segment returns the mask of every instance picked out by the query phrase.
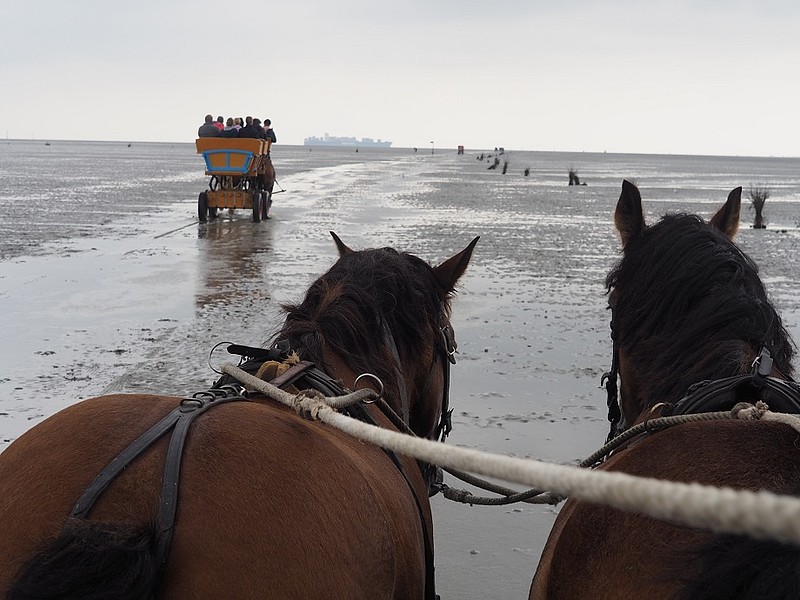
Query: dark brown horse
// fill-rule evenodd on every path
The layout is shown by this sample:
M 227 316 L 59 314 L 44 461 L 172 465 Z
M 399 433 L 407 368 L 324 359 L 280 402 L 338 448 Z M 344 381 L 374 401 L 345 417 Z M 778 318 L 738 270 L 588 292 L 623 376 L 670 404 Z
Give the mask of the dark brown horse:
M 764 399 L 775 412 L 798 412 L 798 386 L 791 381 L 793 345 L 766 293 L 755 265 L 732 240 L 739 226 L 741 187 L 732 191 L 724 205 L 708 223 L 693 215 L 669 215 L 653 226 L 646 226 L 638 188 L 625 181 L 614 218 L 623 245 L 623 257 L 607 277 L 615 357 L 609 383 L 609 415 L 614 433 L 656 416 L 727 410 L 737 402 Z M 530 599 L 669 599 L 800 598 L 800 548 L 741 536 L 715 534 L 583 502 L 567 501 L 554 524 L 531 587 Z M 800 446 L 797 432 L 787 425 L 762 421 L 717 420 L 679 425 L 635 438 L 605 461 L 599 468 L 661 479 L 800 495 Z M 617 374 L 620 382 L 620 400 L 616 400 Z
M 156 395 L 115 395 L 86 400 L 63 410 L 21 436 L 0 457 L 0 593 L 7 598 L 433 598 L 432 528 L 424 465 L 359 441 L 256 394 L 231 398 L 219 381 L 220 397 L 203 395 L 187 400 Z M 449 325 L 450 301 L 457 281 L 466 269 L 477 238 L 465 249 L 434 269 L 417 257 L 387 248 L 353 252 L 334 235 L 341 258 L 313 284 L 301 304 L 287 307 L 287 319 L 271 351 L 249 348 L 247 356 L 263 355 L 261 363 L 294 369 L 293 386 L 354 387 L 357 375 L 371 372 L 357 387 L 385 385 L 384 398 L 393 411 L 380 410 L 378 403 L 357 406 L 361 418 L 387 428 L 395 428 L 387 414 L 397 413 L 418 436 L 433 438 L 446 426 L 449 367 L 455 348 Z M 188 432 L 182 454 L 172 454 L 179 431 Z M 159 437 L 149 433 L 154 425 L 168 432 Z M 287 355 L 289 348 L 316 368 Z

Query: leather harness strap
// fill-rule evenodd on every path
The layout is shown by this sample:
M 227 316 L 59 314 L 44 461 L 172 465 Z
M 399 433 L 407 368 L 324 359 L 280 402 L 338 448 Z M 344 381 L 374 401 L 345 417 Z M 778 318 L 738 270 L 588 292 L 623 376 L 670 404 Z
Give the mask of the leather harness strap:
M 673 405 L 665 405 L 661 412 L 662 416 L 689 414 L 729 410 L 739 402 L 752 402 L 754 396 L 766 403 L 772 412 L 800 414 L 800 386 L 792 381 L 786 381 L 770 376 L 765 377 L 757 383 L 755 376 L 751 374 L 725 378 L 718 380 L 701 382 L 695 385 L 683 399 Z
M 189 398 L 184 398 L 180 404 L 118 455 L 100 472 L 79 499 L 70 514 L 70 518 L 81 518 L 85 519 L 99 497 L 112 481 L 140 455 L 168 432 L 172 431 L 165 462 L 157 522 L 158 534 L 156 545 L 156 563 L 161 574 L 165 568 L 170 549 L 178 499 L 178 487 L 183 449 L 190 425 L 199 416 L 211 408 L 225 403 L 237 401 L 247 401 L 241 386 L 228 385 L 213 392 L 201 392 Z

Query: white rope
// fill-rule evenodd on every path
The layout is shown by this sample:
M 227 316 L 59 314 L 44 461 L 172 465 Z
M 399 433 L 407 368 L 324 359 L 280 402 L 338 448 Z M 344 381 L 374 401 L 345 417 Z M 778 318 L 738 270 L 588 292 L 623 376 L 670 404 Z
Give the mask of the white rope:
M 754 492 L 636 477 L 622 473 L 585 469 L 487 453 L 448 445 L 387 430 L 342 415 L 319 399 L 290 394 L 250 375 L 227 362 L 222 367 L 223 371 L 272 398 L 302 411 L 321 421 L 361 440 L 433 464 L 493 477 L 553 492 L 578 499 L 722 533 L 745 534 L 758 538 L 800 544 L 800 499 L 764 491 Z
M 762 416 L 762 420 L 772 421 L 785 424 L 793 428 L 800 433 L 800 418 L 796 415 L 781 413 L 775 413 L 768 411 Z

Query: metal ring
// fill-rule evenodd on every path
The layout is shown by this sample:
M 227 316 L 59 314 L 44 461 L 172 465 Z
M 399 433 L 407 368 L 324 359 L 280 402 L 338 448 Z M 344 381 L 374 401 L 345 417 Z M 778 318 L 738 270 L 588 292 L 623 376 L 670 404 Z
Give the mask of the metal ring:
M 379 386 L 380 390 L 378 393 L 378 398 L 382 398 L 384 391 L 384 385 L 379 377 L 371 373 L 364 373 L 358 376 L 357 376 L 353 384 L 354 390 L 355 392 L 358 388 L 357 387 L 359 380 L 365 377 L 368 377 L 375 381 Z M 364 402 L 368 404 L 373 403 L 375 400 L 365 400 Z
M 214 351 L 219 347 L 226 344 L 229 346 L 234 344 L 234 342 L 223 341 L 218 343 L 213 346 L 209 352 L 208 356 L 207 363 L 210 369 L 214 372 L 221 375 L 225 374 L 221 371 L 216 369 L 211 363 L 211 358 Z

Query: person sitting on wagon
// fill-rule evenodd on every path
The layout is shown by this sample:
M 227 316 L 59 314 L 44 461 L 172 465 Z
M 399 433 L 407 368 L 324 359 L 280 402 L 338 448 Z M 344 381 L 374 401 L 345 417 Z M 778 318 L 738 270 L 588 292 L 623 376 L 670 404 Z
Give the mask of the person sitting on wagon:
M 224 128 L 220 133 L 221 137 L 230 138 L 234 138 L 238 136 L 238 131 L 235 127 L 233 118 L 229 117 L 226 122 L 226 126 Z
M 276 136 L 274 131 L 271 126 L 271 119 L 264 119 L 264 129 L 266 134 L 266 138 L 271 140 L 273 144 L 277 142 Z
M 219 115 L 214 123 L 215 127 L 220 131 L 222 131 L 223 130 L 225 126 L 225 122 L 223 117 Z
M 202 138 L 205 137 L 216 137 L 220 136 L 220 132 L 217 127 L 213 123 L 213 116 L 209 114 L 205 116 L 205 120 L 204 124 L 199 127 L 198 132 L 198 137 Z
M 257 138 L 260 139 L 266 139 L 266 133 L 263 127 L 262 127 L 260 119 L 254 117 L 253 124 L 256 130 Z
M 254 121 L 252 117 L 248 116 L 245 120 L 245 126 L 240 129 L 238 133 L 238 137 L 243 138 L 252 138 L 254 139 L 258 138 L 258 132 L 254 125 Z

